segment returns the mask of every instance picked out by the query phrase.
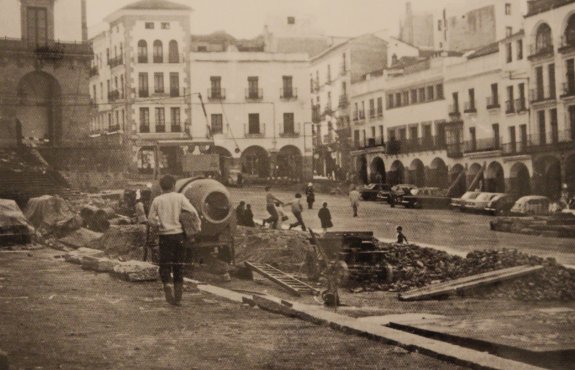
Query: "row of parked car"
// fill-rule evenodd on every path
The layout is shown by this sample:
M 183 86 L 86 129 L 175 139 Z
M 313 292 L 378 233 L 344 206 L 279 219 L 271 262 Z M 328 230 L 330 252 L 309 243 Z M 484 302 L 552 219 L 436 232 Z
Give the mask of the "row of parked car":
M 388 202 L 392 207 L 399 205 L 409 208 L 450 208 L 466 212 L 486 213 L 493 215 L 543 215 L 554 211 L 552 201 L 545 196 L 531 195 L 518 198 L 512 194 L 474 191 L 468 191 L 459 198 L 448 198 L 447 190 L 434 187 L 419 187 L 409 184 L 400 184 L 393 186 L 386 184 L 370 184 L 359 191 L 364 200 Z M 575 197 L 562 212 L 575 214 Z

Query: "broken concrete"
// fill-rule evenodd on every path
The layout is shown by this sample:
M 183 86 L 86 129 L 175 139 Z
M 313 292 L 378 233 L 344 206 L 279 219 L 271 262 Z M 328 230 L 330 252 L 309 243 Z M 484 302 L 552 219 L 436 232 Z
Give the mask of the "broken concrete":
M 84 256 L 81 260 L 81 264 L 83 269 L 88 270 L 99 272 L 114 272 L 114 268 L 120 263 L 120 261 L 108 259 L 109 258 L 100 258 L 88 256 Z
M 114 266 L 113 271 L 114 275 L 124 280 L 132 282 L 153 281 L 157 280 L 159 276 L 158 271 L 158 267 L 150 263 L 145 262 L 141 261 L 129 261 L 127 262 L 121 262 Z
M 91 242 L 102 237 L 103 233 L 96 232 L 85 228 L 81 228 L 62 238 L 61 237 L 58 241 L 69 247 L 75 248 L 79 248 L 87 246 Z

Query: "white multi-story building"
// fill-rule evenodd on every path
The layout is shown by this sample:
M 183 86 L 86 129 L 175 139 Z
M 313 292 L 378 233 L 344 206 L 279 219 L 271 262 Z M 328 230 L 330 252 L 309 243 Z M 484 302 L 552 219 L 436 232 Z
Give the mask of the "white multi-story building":
M 561 192 L 575 194 L 575 21 L 575 2 L 567 0 L 535 0 L 529 2 L 528 12 L 525 17 L 525 40 L 529 47 L 527 51 L 530 64 L 529 73 L 531 84 L 530 100 L 531 108 L 530 132 L 532 133 L 530 143 L 534 169 L 533 178 L 534 185 L 539 192 L 557 198 Z
M 20 141 L 32 142 L 46 154 L 57 153 L 57 147 L 76 145 L 88 132 L 89 101 L 87 82 L 91 52 L 86 39 L 86 0 L 61 0 L 57 1 L 37 0 L 3 0 L 1 4 L 0 21 L 0 57 L 2 61 L 0 91 L 0 146 L 14 146 Z
M 376 70 L 382 70 L 399 61 L 400 58 L 406 56 L 415 57 L 419 55 L 418 49 L 386 35 L 366 34 L 340 43 L 311 58 L 311 63 L 309 75 L 309 88 L 311 92 L 312 116 L 314 124 L 315 166 L 314 171 L 319 175 L 332 175 L 337 172 L 344 173 L 351 169 L 351 160 L 350 151 L 351 139 L 349 93 L 351 84 L 366 74 Z
M 220 52 L 192 52 L 191 77 L 193 82 L 192 107 L 193 136 L 202 134 L 195 129 L 208 126 L 215 145 L 215 152 L 228 161 L 228 166 L 223 165 L 223 172 L 241 172 L 246 179 L 270 178 L 291 179 L 310 179 L 312 175 L 312 148 L 310 104 L 307 76 L 309 63 L 307 55 L 294 53 L 287 54 L 259 51 L 239 51 L 236 46 L 230 45 Z M 203 101 L 205 111 L 200 107 Z
M 107 29 L 91 39 L 94 52 L 90 83 L 91 96 L 98 109 L 91 122 L 92 136 L 96 140 L 116 138 L 130 149 L 129 157 L 132 168 L 145 172 L 152 172 L 156 169 L 164 168 L 173 173 L 181 172 L 181 159 L 184 154 L 210 143 L 206 132 L 199 133 L 204 126 L 198 129 L 192 128 L 190 105 L 191 92 L 190 69 L 190 7 L 163 0 L 142 0 L 124 7 L 106 17 Z

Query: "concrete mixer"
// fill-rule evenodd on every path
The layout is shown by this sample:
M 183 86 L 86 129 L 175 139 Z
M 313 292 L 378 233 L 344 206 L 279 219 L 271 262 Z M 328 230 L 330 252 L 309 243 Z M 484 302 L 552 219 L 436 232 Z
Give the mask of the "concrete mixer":
M 230 263 L 234 263 L 234 251 L 233 236 L 236 226 L 234 211 L 231 201 L 229 192 L 225 186 L 219 182 L 213 179 L 200 177 L 187 178 L 176 180 L 175 191 L 184 194 L 199 213 L 202 223 L 202 230 L 196 238 L 196 242 L 194 246 L 192 254 L 195 259 L 204 255 L 211 254 L 215 254 L 217 258 L 225 262 Z M 152 185 L 152 198 L 162 193 L 158 183 Z

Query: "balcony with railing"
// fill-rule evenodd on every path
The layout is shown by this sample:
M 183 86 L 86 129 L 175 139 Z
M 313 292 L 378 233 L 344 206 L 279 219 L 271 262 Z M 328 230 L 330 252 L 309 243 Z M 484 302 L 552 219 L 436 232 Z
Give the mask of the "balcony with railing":
M 575 96 L 575 76 L 570 76 L 572 77 L 568 77 L 569 80 L 569 78 L 573 79 L 571 81 L 562 83 L 562 93 L 560 97 L 563 98 L 571 97 Z
M 180 95 L 180 89 L 178 88 L 172 88 L 171 86 L 169 94 L 170 97 L 179 97 Z
M 560 45 L 558 49 L 558 52 L 562 54 L 571 52 L 575 50 L 575 38 L 572 37 L 568 38 L 564 35 L 562 35 L 561 38 Z
M 344 109 L 348 107 L 349 106 L 349 102 L 347 94 L 343 94 L 339 96 L 338 108 L 339 107 L 340 109 Z
M 332 115 L 334 112 L 330 103 L 326 104 L 326 105 L 322 114 L 325 115 Z
M 176 122 L 172 122 L 170 127 L 170 131 L 176 133 L 182 132 L 182 128 L 181 124 Z
M 244 137 L 247 138 L 264 138 L 265 136 L 266 127 L 265 123 L 260 123 L 256 126 L 251 126 L 247 124 L 244 124 Z
M 505 143 L 501 145 L 501 149 L 504 155 L 512 155 L 523 154 L 528 152 L 528 142 L 516 141 L 513 142 Z
M 259 88 L 257 89 L 253 88 L 249 88 L 245 90 L 245 96 L 246 100 L 262 100 L 263 98 L 263 89 Z
M 138 92 L 138 96 L 141 97 L 149 97 L 149 90 L 145 89 L 139 89 Z
M 533 44 L 531 45 L 530 46 L 530 53 L 528 57 L 529 60 L 546 57 L 552 56 L 554 53 L 554 49 L 552 44 L 540 45 Z
M 500 108 L 500 105 L 498 96 L 491 96 L 486 98 L 486 108 L 489 109 L 496 109 Z
M 120 57 L 111 58 L 108 62 L 108 66 L 109 64 L 110 68 L 113 68 L 117 66 L 123 65 L 123 57 L 119 56 Z
M 459 105 L 455 104 L 450 104 L 449 107 L 449 117 L 453 120 L 458 120 L 461 118 L 461 114 L 459 109 Z
M 209 100 L 225 100 L 226 98 L 226 93 L 225 89 L 220 88 L 218 89 L 208 89 L 207 95 Z
M 519 99 L 515 99 L 514 103 L 515 105 L 515 110 L 517 113 L 521 113 L 522 112 L 527 111 L 526 102 L 525 98 L 517 98 Z
M 501 149 L 501 138 L 497 137 L 490 138 L 485 138 L 473 140 L 465 141 L 464 144 L 464 152 L 467 153 L 481 152 L 499 150 Z
M 5 53 L 10 54 L 27 55 L 34 56 L 35 58 L 44 62 L 52 62 L 60 60 L 66 57 L 85 57 L 92 56 L 92 51 L 91 46 L 87 43 L 63 42 L 52 40 L 48 40 L 40 44 L 37 44 L 25 39 L 3 37 L 5 38 L 0 38 L 0 49 Z
M 552 129 L 551 131 L 543 132 L 530 135 L 529 140 L 529 151 L 559 150 L 573 147 L 575 140 L 575 131 L 569 130 L 564 130 Z
M 465 102 L 464 105 L 464 113 L 475 113 L 477 112 L 475 104 L 475 102 Z
M 452 143 L 446 144 L 446 153 L 447 157 L 452 158 L 461 158 L 463 155 L 463 144 L 459 142 L 455 142 L 457 143 Z
M 505 113 L 508 114 L 516 113 L 515 104 L 516 103 L 512 100 L 507 100 L 505 103 Z
M 530 102 L 533 103 L 541 102 L 556 99 L 556 95 L 554 86 L 546 85 L 542 86 L 537 87 L 539 88 L 530 89 Z
M 92 66 L 89 71 L 89 77 L 99 76 L 99 70 L 98 66 Z
M 284 126 L 281 131 L 279 135 L 282 138 L 298 138 L 300 135 L 300 128 L 301 124 L 297 123 L 290 127 L 291 126 Z
M 119 99 L 120 98 L 120 94 L 118 90 L 113 90 L 108 92 L 108 100 L 111 102 L 113 102 Z
M 288 100 L 297 99 L 298 97 L 297 92 L 297 88 L 280 88 L 280 99 L 284 100 Z
M 166 125 L 164 124 L 156 124 L 155 128 L 155 132 L 159 133 L 163 133 L 166 132 Z

